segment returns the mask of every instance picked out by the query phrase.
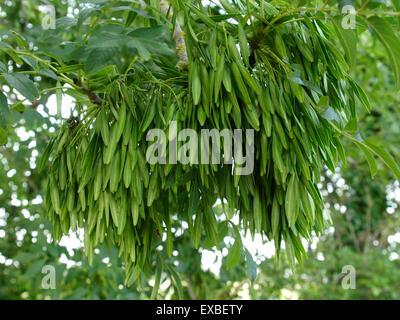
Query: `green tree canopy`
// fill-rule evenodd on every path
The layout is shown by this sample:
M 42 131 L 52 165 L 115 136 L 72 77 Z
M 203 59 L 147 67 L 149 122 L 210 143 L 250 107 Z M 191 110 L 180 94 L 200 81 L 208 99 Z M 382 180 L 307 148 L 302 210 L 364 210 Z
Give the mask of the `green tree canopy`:
M 227 237 L 235 239 L 225 260 L 226 268 L 234 268 L 243 258 L 248 278 L 253 281 L 257 273 L 257 266 L 247 248 L 243 246 L 241 233 L 260 234 L 265 241 L 274 241 L 277 258 L 283 245 L 291 268 L 302 264 L 307 253 L 302 241 L 323 234 L 331 222 L 339 233 L 344 219 L 352 228 L 339 236 L 342 244 L 366 255 L 378 245 L 385 248 L 388 235 L 396 230 L 381 215 L 388 210 L 386 189 L 400 174 L 396 159 L 398 146 L 395 134 L 398 130 L 396 97 L 381 89 L 388 85 L 396 93 L 400 79 L 398 4 L 373 1 L 223 1 L 209 3 L 186 1 L 112 1 L 92 0 L 76 2 L 72 6 L 55 1 L 48 14 L 40 13 L 42 2 L 30 1 L 21 12 L 22 0 L 13 6 L 6 3 L 0 7 L 5 16 L 0 47 L 1 92 L 0 97 L 0 144 L 12 142 L 17 153 L 4 149 L 4 175 L 10 176 L 10 163 L 16 163 L 15 182 L 3 190 L 2 198 L 23 200 L 42 195 L 45 207 L 38 203 L 40 217 L 50 218 L 53 240 L 58 241 L 72 230 L 83 229 L 85 252 L 91 264 L 99 266 L 98 277 L 107 283 L 106 269 L 95 249 L 104 244 L 119 251 L 112 265 L 124 271 L 126 285 L 147 286 L 145 279 L 154 278 L 152 298 L 157 292 L 162 278 L 167 275 L 177 297 L 196 296 L 206 291 L 191 288 L 190 266 L 176 266 L 173 251 L 184 252 L 178 259 L 189 256 L 201 249 L 224 249 Z M 200 133 L 200 129 L 254 130 L 253 139 L 239 142 L 239 147 L 249 154 L 248 143 L 254 147 L 254 166 L 249 174 L 243 174 L 240 154 L 226 155 L 223 142 L 219 146 L 219 163 L 202 164 L 198 155 L 189 151 L 202 148 L 201 142 L 175 135 L 185 127 Z M 147 133 L 155 127 L 168 134 L 167 151 L 177 140 L 178 156 L 189 161 L 165 164 L 149 162 Z M 328 181 L 336 171 L 351 185 L 350 191 L 341 189 L 331 196 Z M 57 116 L 48 118 L 37 112 L 52 94 L 56 94 Z M 365 165 L 356 177 L 351 169 L 366 162 L 373 177 L 380 170 L 380 178 L 361 190 L 367 179 Z M 66 94 L 74 99 L 70 117 L 64 120 L 61 116 Z M 32 130 L 34 139 L 18 142 L 18 128 Z M 342 8 L 349 2 L 356 7 L 356 16 L 342 14 Z M 4 207 L 7 213 L 25 214 L 10 203 Z M 38 272 L 47 258 L 35 261 L 30 272 Z M 340 204 L 347 209 L 345 216 L 334 206 Z M 27 237 L 27 252 L 36 250 Z M 18 186 L 22 197 L 15 197 L 14 185 Z M 33 157 L 31 168 L 26 171 L 28 157 Z M 105 293 L 93 292 L 94 297 L 108 297 Z M 177 133 L 171 137 L 171 124 L 176 126 Z M 192 267 L 199 272 L 199 259 Z M 183 287 L 180 274 L 187 275 Z M 45 190 L 43 174 L 48 175 Z M 363 54 L 357 54 L 357 43 L 361 49 Z M 35 140 L 37 149 L 29 146 Z M 6 228 L 14 228 L 10 220 Z

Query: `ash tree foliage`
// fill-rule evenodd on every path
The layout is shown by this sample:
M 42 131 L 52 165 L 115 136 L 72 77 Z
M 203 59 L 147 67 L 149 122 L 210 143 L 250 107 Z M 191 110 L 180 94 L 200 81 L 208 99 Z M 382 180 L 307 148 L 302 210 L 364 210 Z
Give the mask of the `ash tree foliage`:
M 327 231 L 307 252 L 309 257 L 298 271 L 290 275 L 287 263 L 279 265 L 264 262 L 260 268 L 260 274 L 257 279 L 252 297 L 256 299 L 267 298 L 282 298 L 282 291 L 288 290 L 295 297 L 307 299 L 400 299 L 397 287 L 399 280 L 399 246 L 395 236 L 399 231 L 399 196 L 395 196 L 397 185 L 392 172 L 378 162 L 379 174 L 373 180 L 369 175 L 368 159 L 359 156 L 359 148 L 353 148 L 344 141 L 349 165 L 341 168 L 339 174 L 334 175 L 323 172 L 323 180 L 321 188 L 325 202 L 332 216 L 334 231 Z M 355 71 L 357 81 L 364 86 L 366 92 L 371 99 L 372 112 L 360 111 L 358 128 L 364 135 L 373 137 L 374 142 L 385 146 L 387 150 L 398 157 L 400 144 L 399 137 L 399 119 L 398 94 L 393 77 L 388 76 L 392 71 L 383 46 L 376 46 L 373 36 L 369 35 L 360 38 Z M 341 273 L 343 267 L 351 265 L 356 271 L 356 287 L 353 291 L 344 289 L 341 284 L 346 273 Z
M 384 147 L 377 134 L 358 130 L 359 115 L 373 113 L 369 99 L 356 77 L 358 40 L 368 36 L 383 47 L 392 69 L 390 76 L 400 85 L 399 3 L 377 1 L 211 1 L 114 1 L 93 0 L 78 2 L 71 11 L 62 1 L 55 6 L 55 29 L 42 24 L 49 16 L 37 19 L 38 9 L 32 10 L 35 23 L 11 27 L 1 43 L 0 81 L 20 94 L 5 91 L 0 94 L 0 144 L 6 143 L 20 117 L 40 104 L 45 104 L 51 94 L 56 94 L 59 119 L 64 108 L 62 96 L 69 95 L 74 99 L 73 112 L 49 138 L 36 169 L 49 175 L 45 195 L 46 215 L 51 220 L 53 240 L 58 241 L 72 230 L 83 229 L 85 252 L 91 264 L 95 261 L 94 249 L 105 243 L 115 245 L 124 264 L 125 284 L 140 287 L 145 278 L 155 275 L 152 297 L 156 296 L 162 276 L 167 274 L 179 297 L 184 295 L 180 276 L 171 262 L 173 250 L 179 248 L 181 239 L 175 232 L 179 227 L 191 249 L 221 247 L 225 236 L 232 236 L 235 240 L 226 259 L 227 267 L 233 267 L 245 258 L 250 279 L 255 280 L 257 267 L 241 238 L 241 232 L 261 235 L 265 241 L 273 241 L 278 258 L 283 244 L 291 269 L 308 255 L 301 241 L 323 233 L 332 222 L 319 187 L 323 170 L 335 172 L 337 167 L 347 165 L 346 150 L 356 147 L 363 153 L 374 177 L 383 163 L 398 180 L 400 172 L 390 149 Z M 188 163 L 148 163 L 146 154 L 149 146 L 146 136 L 149 129 L 158 128 L 167 133 L 166 150 L 175 142 L 182 151 L 199 147 L 200 141 L 177 139 L 169 133 L 171 124 L 179 131 L 188 127 L 198 132 L 202 129 L 254 130 L 254 166 L 249 174 L 241 174 L 240 158 L 236 153 L 225 158 L 223 143 L 219 144 L 220 162 L 201 165 L 196 153 L 185 154 Z M 356 8 L 357 16 L 346 16 L 341 10 L 350 4 Z M 354 20 L 354 25 L 343 25 L 343 19 Z M 247 151 L 247 142 L 242 141 L 240 148 Z

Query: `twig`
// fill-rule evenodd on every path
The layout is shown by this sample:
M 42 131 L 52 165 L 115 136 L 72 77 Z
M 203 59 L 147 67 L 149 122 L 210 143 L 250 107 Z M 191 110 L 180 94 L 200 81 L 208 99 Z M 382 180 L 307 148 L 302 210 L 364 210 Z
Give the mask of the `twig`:
M 101 106 L 103 103 L 103 101 L 99 95 L 93 92 L 92 92 L 83 84 L 77 79 L 75 77 L 74 81 L 75 85 L 79 86 L 83 91 L 89 98 L 91 102 L 92 103 Z
M 173 37 L 174 40 L 176 45 L 176 52 L 178 57 L 178 61 L 176 66 L 180 71 L 187 70 L 188 68 L 188 59 L 184 36 L 185 35 L 180 26 L 178 22 L 176 21 L 175 23 Z M 171 21 L 172 19 L 172 9 L 169 10 L 170 6 L 167 1 L 161 1 L 160 6 L 161 12 L 165 15 L 169 13 L 168 20 Z

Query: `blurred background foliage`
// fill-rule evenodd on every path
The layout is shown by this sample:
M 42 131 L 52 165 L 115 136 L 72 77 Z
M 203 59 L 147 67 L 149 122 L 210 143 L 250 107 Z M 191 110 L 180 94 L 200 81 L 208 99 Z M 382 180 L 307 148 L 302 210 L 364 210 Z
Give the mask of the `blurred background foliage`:
M 348 166 L 335 173 L 324 172 L 324 179 L 320 186 L 333 221 L 332 227 L 308 247 L 308 260 L 293 273 L 283 255 L 279 262 L 259 250 L 257 258 L 259 273 L 255 281 L 250 283 L 244 258 L 233 268 L 227 269 L 226 253 L 232 242 L 221 241 L 222 264 L 218 273 L 212 272 L 203 265 L 201 253 L 193 249 L 190 241 L 177 231 L 172 260 L 181 279 L 186 299 L 235 299 L 240 298 L 263 299 L 400 299 L 400 211 L 398 207 L 400 200 L 400 187 L 389 169 L 379 162 L 380 170 L 375 179 L 371 178 L 367 161 L 354 144 L 347 143 Z M 141 288 L 123 287 L 124 271 L 115 248 L 101 248 L 96 251 L 93 266 L 89 267 L 79 240 L 74 248 L 51 243 L 50 224 L 45 218 L 43 198 L 46 182 L 46 172 L 39 174 L 36 169 L 41 154 L 48 143 L 50 135 L 58 129 L 60 122 L 46 105 L 50 95 L 42 95 L 41 99 L 27 108 L 23 113 L 13 112 L 14 123 L 5 146 L 0 147 L 0 299 L 148 299 L 154 279 L 143 280 Z M 381 45 L 368 34 L 359 35 L 357 63 L 353 75 L 370 96 L 373 110 L 370 114 L 360 110 L 360 131 L 390 152 L 399 162 L 400 134 L 400 122 L 399 93 L 395 87 L 392 70 Z M 69 54 L 78 54 L 70 44 L 60 44 L 66 40 L 71 40 L 71 34 L 61 32 L 54 34 L 41 30 L 41 20 L 44 15 L 39 6 L 53 4 L 62 22 L 68 25 L 72 16 L 79 16 L 78 1 L 0 0 L 0 48 L 5 44 L 18 45 L 9 30 L 15 30 L 35 45 L 47 45 L 50 52 L 67 59 Z M 53 265 L 56 269 L 56 289 L 42 289 L 43 265 Z M 342 267 L 352 265 L 356 271 L 356 288 L 347 290 L 342 287 Z M 169 280 L 162 278 L 159 299 L 173 299 L 178 296 Z M 6 66 L 16 68 L 21 71 L 30 69 L 25 65 L 15 66 L 8 56 L 0 50 L 0 61 Z M 50 76 L 34 79 L 41 82 L 42 87 L 55 85 Z M 0 83 L 1 90 L 11 99 L 18 99 L 11 89 Z

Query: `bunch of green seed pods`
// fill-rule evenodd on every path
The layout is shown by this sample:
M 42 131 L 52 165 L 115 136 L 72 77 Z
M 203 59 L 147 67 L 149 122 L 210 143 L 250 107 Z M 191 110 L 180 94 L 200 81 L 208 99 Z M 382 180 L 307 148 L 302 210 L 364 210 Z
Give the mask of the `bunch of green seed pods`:
M 86 252 L 91 259 L 95 247 L 106 241 L 116 243 L 127 266 L 128 283 L 137 280 L 142 272 L 154 268 L 155 247 L 161 244 L 171 257 L 174 238 L 172 227 L 173 221 L 185 221 L 194 246 L 198 249 L 205 241 L 219 248 L 221 216 L 215 210 L 216 201 L 221 201 L 226 222 L 238 214 L 240 229 L 261 234 L 268 240 L 274 241 L 278 253 L 283 240 L 290 263 L 301 262 L 306 254 L 301 238 L 309 240 L 314 232 L 318 235 L 325 229 L 329 220 L 318 186 L 321 170 L 326 167 L 334 173 L 339 160 L 346 161 L 338 133 L 350 121 L 356 118 L 356 105 L 359 101 L 369 107 L 363 90 L 348 76 L 348 67 L 343 55 L 336 47 L 332 27 L 321 20 L 311 19 L 311 13 L 295 14 L 299 19 L 286 23 L 292 16 L 274 26 L 269 25 L 276 9 L 271 6 L 264 7 L 262 13 L 253 18 L 251 27 L 243 19 L 236 23 L 215 19 L 202 9 L 185 3 L 185 39 L 189 65 L 189 71 L 178 71 L 165 59 L 155 59 L 157 71 L 147 71 L 138 65 L 129 77 L 112 81 L 102 91 L 104 103 L 86 108 L 75 120 L 67 122 L 45 152 L 44 160 L 51 154 L 52 161 L 46 201 L 53 224 L 53 235 L 57 241 L 71 229 L 84 228 Z M 146 159 L 148 144 L 146 134 L 151 128 L 160 128 L 167 133 L 171 121 L 176 121 L 177 129 L 189 128 L 198 132 L 202 129 L 254 129 L 254 171 L 248 175 L 238 175 L 234 164 L 199 164 L 199 160 L 186 164 L 150 164 Z M 233 10 L 232 5 L 225 3 L 225 11 Z

